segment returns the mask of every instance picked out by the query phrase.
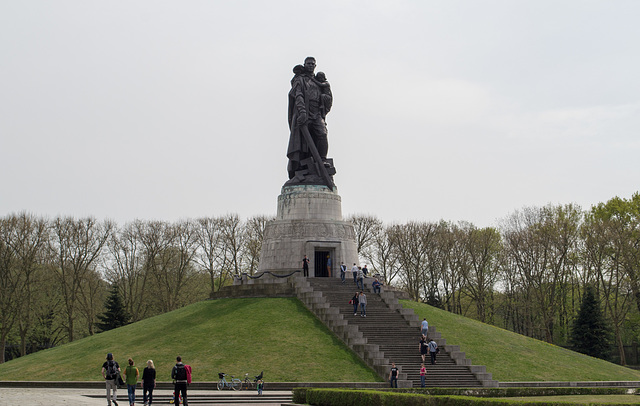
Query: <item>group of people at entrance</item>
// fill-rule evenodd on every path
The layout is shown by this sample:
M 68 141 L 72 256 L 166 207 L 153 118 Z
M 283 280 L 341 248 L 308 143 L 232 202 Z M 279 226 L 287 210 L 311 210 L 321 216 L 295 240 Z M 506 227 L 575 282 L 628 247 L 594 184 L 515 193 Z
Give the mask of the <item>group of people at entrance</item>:
M 106 386 L 106 394 L 108 405 L 118 406 L 116 398 L 118 385 L 127 385 L 129 405 L 134 406 L 136 398 L 135 392 L 140 374 L 138 369 L 134 364 L 133 359 L 129 358 L 127 367 L 122 371 L 119 365 L 114 359 L 112 353 L 108 353 L 106 359 L 102 367 L 102 375 L 105 380 Z M 187 398 L 187 386 L 190 382 L 191 372 L 190 366 L 183 364 L 180 355 L 176 359 L 176 363 L 171 372 L 171 378 L 174 382 L 174 404 L 179 405 L 182 398 L 184 405 L 188 405 Z M 154 364 L 152 360 L 148 360 L 142 375 L 141 384 L 143 391 L 143 405 L 151 405 L 153 401 L 153 392 L 156 386 L 156 372 Z
M 353 280 L 359 290 L 364 290 L 364 279 L 368 277 L 369 271 L 366 264 L 362 267 L 361 267 L 354 263 L 351 269 Z M 303 276 L 308 277 L 309 275 L 309 263 L 310 261 L 306 254 L 302 260 Z M 340 266 L 340 273 L 341 283 L 344 284 L 346 280 L 346 275 L 348 271 L 347 266 L 342 262 Z M 374 293 L 380 294 L 381 290 L 382 284 L 375 276 L 372 286 Z M 332 277 L 331 267 L 332 261 L 328 254 L 326 261 L 327 267 L 327 276 Z

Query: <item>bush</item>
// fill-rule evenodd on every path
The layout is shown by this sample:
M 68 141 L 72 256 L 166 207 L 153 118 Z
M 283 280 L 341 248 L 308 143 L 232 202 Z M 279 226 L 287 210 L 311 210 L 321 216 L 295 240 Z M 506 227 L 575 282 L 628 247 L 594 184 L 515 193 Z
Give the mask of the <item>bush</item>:
M 625 394 L 626 390 L 622 388 L 515 388 L 459 389 L 455 388 L 405 389 L 397 389 L 367 390 L 298 388 L 294 390 L 293 403 L 308 404 L 316 406 L 358 406 L 362 405 L 373 406 L 494 406 L 517 405 L 554 406 L 560 404 L 559 402 L 528 402 L 509 400 L 509 397 L 566 395 L 596 395 Z M 487 397 L 502 397 L 506 399 L 484 399 Z M 573 402 L 572 405 L 582 405 Z

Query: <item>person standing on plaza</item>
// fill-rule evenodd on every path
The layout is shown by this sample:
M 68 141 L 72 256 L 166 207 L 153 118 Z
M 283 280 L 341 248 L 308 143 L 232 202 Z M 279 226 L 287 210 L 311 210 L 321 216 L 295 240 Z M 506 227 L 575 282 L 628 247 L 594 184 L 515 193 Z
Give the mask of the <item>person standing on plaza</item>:
M 309 260 L 306 254 L 304 257 L 302 261 L 303 263 L 303 276 L 308 277 L 309 275 Z
M 359 302 L 361 310 L 361 317 L 366 317 L 366 309 L 367 301 L 366 296 L 362 290 L 359 294 Z
M 340 266 L 340 271 L 341 283 L 344 284 L 345 282 L 345 276 L 347 268 L 343 261 Z
M 143 399 L 144 405 L 151 405 L 153 398 L 153 391 L 156 385 L 156 371 L 152 360 L 147 360 L 147 367 L 144 368 L 142 377 Z
M 327 276 L 330 278 L 332 275 L 332 260 L 330 256 L 328 254 L 327 257 Z
M 397 383 L 398 377 L 398 369 L 395 364 L 396 363 L 392 363 L 392 367 L 390 371 L 389 378 L 391 388 L 396 388 L 398 387 Z
M 102 370 L 102 375 L 105 380 L 106 388 L 106 394 L 108 406 L 111 406 L 112 401 L 115 406 L 119 406 L 116 400 L 117 392 L 117 382 L 120 372 L 120 368 L 118 363 L 114 361 L 112 353 L 108 353 L 106 359 L 107 361 L 103 363 Z M 113 395 L 110 393 L 113 392 Z
M 186 368 L 182 361 L 181 357 L 178 355 L 176 359 L 177 363 L 173 368 L 171 373 L 171 377 L 174 382 L 174 405 L 179 406 L 180 402 L 180 393 L 182 396 L 183 402 L 185 406 L 189 405 L 188 404 L 187 397 L 187 387 L 188 381 Z
M 139 375 L 139 371 L 137 367 L 134 366 L 134 362 L 131 357 L 128 360 L 128 365 L 125 369 L 124 373 L 125 377 L 125 382 L 127 386 L 129 405 L 133 406 L 135 402 L 135 391 Z

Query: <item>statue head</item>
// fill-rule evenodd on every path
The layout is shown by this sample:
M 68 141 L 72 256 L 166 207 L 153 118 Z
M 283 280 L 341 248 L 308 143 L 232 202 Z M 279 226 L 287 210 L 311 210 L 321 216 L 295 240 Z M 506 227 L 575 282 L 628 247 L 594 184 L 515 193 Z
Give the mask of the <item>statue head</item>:
M 321 82 L 325 82 L 327 81 L 326 76 L 324 72 L 318 72 L 316 75 L 316 79 Z
M 304 63 L 305 70 L 309 73 L 313 73 L 315 69 L 316 65 L 316 61 L 314 57 L 306 57 Z

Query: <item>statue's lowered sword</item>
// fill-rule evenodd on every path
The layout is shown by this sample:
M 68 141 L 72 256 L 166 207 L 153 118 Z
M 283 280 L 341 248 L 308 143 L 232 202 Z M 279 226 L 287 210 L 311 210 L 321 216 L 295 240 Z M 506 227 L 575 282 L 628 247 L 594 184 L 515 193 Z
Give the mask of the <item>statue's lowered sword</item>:
M 333 191 L 335 186 L 326 169 L 324 165 L 324 161 L 322 160 L 310 134 L 306 123 L 300 126 L 300 129 L 311 152 L 317 167 L 318 171 L 322 177 L 329 189 Z

